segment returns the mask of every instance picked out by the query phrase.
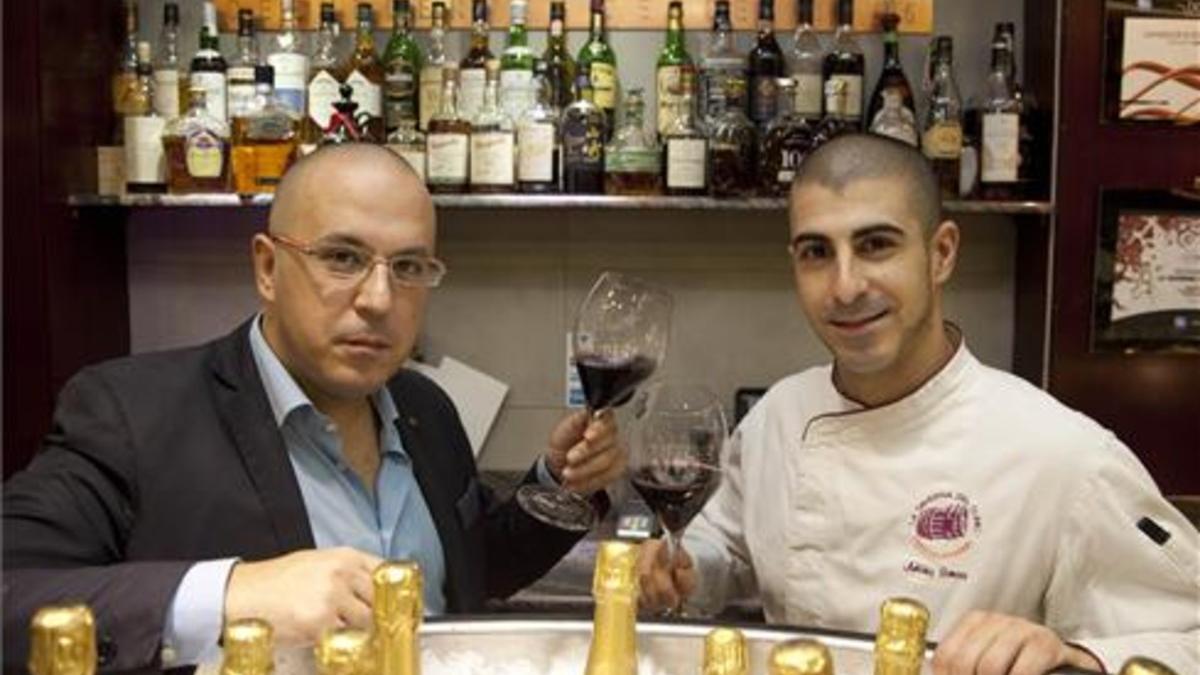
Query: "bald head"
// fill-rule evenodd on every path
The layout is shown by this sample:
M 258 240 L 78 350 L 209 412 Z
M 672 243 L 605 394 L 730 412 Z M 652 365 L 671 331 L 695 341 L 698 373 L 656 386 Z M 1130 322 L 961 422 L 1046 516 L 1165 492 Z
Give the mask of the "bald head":
M 897 182 L 903 191 L 906 205 L 911 214 L 921 225 L 926 234 L 930 234 L 941 220 L 940 184 L 927 159 L 917 150 L 902 142 L 873 134 L 849 134 L 836 137 L 823 145 L 801 163 L 792 184 L 792 193 L 808 185 L 818 185 L 839 193 L 844 192 L 849 185 L 863 180 L 884 180 Z

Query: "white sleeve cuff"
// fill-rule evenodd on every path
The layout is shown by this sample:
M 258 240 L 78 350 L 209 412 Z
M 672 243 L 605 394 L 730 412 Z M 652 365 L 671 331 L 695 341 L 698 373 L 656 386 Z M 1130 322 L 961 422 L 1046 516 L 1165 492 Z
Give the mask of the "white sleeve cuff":
M 161 654 L 164 668 L 198 664 L 211 659 L 219 653 L 219 640 L 223 622 L 225 590 L 232 567 L 239 561 L 238 557 L 196 563 L 188 570 L 177 589 L 166 617 Z
M 545 487 L 556 488 L 560 487 L 560 484 L 549 469 L 546 457 L 542 455 L 537 462 L 536 467 L 538 482 Z

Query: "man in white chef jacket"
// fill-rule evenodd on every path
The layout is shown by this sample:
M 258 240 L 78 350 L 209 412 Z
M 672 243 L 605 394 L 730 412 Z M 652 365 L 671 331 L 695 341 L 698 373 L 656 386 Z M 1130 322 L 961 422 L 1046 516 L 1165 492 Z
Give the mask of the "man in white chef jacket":
M 684 554 L 669 562 L 661 542 L 648 543 L 642 556 L 642 602 L 651 607 L 673 606 L 684 598 L 701 611 L 717 611 L 732 596 L 758 595 L 770 622 L 874 633 L 882 600 L 907 595 L 923 602 L 931 611 L 930 639 L 940 641 L 932 664 L 937 675 L 1038 675 L 1061 665 L 1114 672 L 1132 655 L 1150 655 L 1185 675 L 1200 673 L 1200 535 L 1163 497 L 1134 454 L 1107 430 L 1019 378 L 983 365 L 970 353 L 967 337 L 943 318 L 942 290 L 956 266 L 960 232 L 955 222 L 941 219 L 937 179 L 919 152 L 885 138 L 856 135 L 836 138 L 804 161 L 790 193 L 790 247 L 800 305 L 815 332 L 834 355 L 834 364 L 797 373 L 777 382 L 741 422 L 728 445 L 723 485 L 686 532 Z

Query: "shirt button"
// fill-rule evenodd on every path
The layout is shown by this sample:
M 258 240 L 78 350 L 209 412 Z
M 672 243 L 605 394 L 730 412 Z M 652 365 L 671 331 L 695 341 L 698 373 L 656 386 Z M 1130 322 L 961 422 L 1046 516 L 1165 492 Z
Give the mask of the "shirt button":
M 409 416 L 407 420 L 408 425 L 414 428 L 419 427 L 419 423 L 417 417 Z
M 161 660 L 164 666 L 171 666 L 175 664 L 177 657 L 175 649 L 170 646 L 164 646 L 161 650 Z

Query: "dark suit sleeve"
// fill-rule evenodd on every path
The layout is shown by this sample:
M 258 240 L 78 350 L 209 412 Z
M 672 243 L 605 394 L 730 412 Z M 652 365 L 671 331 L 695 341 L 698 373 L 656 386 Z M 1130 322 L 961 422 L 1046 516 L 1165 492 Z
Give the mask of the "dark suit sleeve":
M 98 370 L 88 369 L 71 380 L 60 395 L 50 435 L 30 466 L 7 481 L 3 496 L 3 560 L 5 571 L 3 594 L 4 655 L 6 669 L 24 661 L 28 650 L 28 623 L 35 609 L 49 603 L 87 602 L 95 613 L 103 665 L 120 670 L 156 665 L 164 621 L 176 589 L 191 561 L 125 563 L 124 553 L 138 505 L 136 449 L 120 405 Z

